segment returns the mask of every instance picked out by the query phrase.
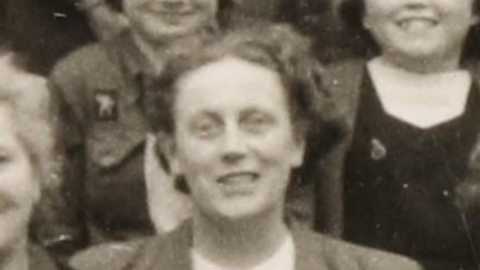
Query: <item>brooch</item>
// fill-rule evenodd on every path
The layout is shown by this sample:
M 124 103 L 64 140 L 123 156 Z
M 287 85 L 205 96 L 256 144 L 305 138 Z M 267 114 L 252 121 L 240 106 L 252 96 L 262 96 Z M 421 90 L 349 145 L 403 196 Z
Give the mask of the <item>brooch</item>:
M 386 148 L 380 140 L 376 138 L 373 138 L 371 141 L 371 152 L 370 154 L 372 159 L 378 161 L 384 159 L 387 155 L 387 150 Z

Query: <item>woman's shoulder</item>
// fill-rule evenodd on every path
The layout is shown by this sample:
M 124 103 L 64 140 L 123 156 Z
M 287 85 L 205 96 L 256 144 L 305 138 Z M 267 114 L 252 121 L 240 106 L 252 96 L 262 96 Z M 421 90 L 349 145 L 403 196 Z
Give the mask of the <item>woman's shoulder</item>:
M 133 261 L 144 245 L 148 244 L 151 239 L 147 238 L 143 239 L 127 242 L 109 243 L 103 244 L 89 248 L 76 254 L 69 260 L 69 264 L 73 269 L 80 270 L 117 270 L 124 269 L 127 265 Z
M 396 270 L 422 270 L 421 266 L 416 262 L 408 258 L 402 256 L 387 252 L 357 245 L 341 240 L 307 230 L 303 230 L 303 232 L 296 232 L 296 238 L 297 244 L 301 247 L 299 251 L 299 256 L 305 257 L 305 261 L 309 258 L 315 257 L 317 261 L 311 263 L 315 265 L 326 265 L 325 269 L 352 270 L 381 270 L 385 269 Z
M 186 251 L 190 248 L 191 230 L 189 222 L 186 222 L 174 230 L 164 234 L 155 235 L 124 242 L 106 243 L 89 248 L 76 254 L 70 259 L 69 264 L 74 270 L 113 270 L 136 269 L 140 266 L 149 265 L 158 261 L 166 266 L 170 266 L 176 264 L 178 260 L 186 260 Z M 170 267 L 165 267 L 168 269 L 175 269 Z
M 85 45 L 75 50 L 59 60 L 55 65 L 52 70 L 50 76 L 55 77 L 69 77 L 78 76 L 78 74 L 86 73 L 96 69 L 96 66 L 100 65 L 103 63 L 108 62 L 108 57 L 106 53 L 105 46 L 102 42 L 95 42 L 90 44 Z
M 70 270 L 72 269 L 67 266 L 62 265 L 57 261 L 55 261 L 53 257 L 49 255 L 49 253 L 43 248 L 39 246 L 35 245 L 29 245 L 28 247 L 29 261 L 30 265 L 35 266 L 34 270 Z
M 337 249 L 337 254 L 343 254 L 343 256 L 335 256 L 338 257 L 346 257 L 353 261 L 356 266 L 357 267 L 353 269 L 364 270 L 362 269 L 377 270 L 389 269 L 392 270 L 421 270 L 422 268 L 418 263 L 411 259 L 403 256 L 384 251 L 357 245 L 351 243 L 330 239 L 330 245 L 336 247 L 333 249 Z M 344 262 L 346 261 L 342 258 L 337 258 L 337 261 Z

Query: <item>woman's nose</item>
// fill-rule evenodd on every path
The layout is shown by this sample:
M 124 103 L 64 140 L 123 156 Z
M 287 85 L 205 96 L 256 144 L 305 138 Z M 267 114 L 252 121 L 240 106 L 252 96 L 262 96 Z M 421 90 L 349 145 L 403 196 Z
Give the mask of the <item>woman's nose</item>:
M 430 4 L 428 3 L 432 0 L 404 0 L 404 5 L 409 8 L 412 9 L 421 9 L 426 7 Z
M 161 0 L 159 1 L 165 9 L 175 11 L 183 8 L 185 3 L 185 0 Z
M 233 128 L 228 128 L 224 135 L 223 141 L 222 158 L 223 161 L 229 163 L 235 163 L 241 160 L 246 155 L 247 147 L 247 139 L 238 128 L 232 127 Z

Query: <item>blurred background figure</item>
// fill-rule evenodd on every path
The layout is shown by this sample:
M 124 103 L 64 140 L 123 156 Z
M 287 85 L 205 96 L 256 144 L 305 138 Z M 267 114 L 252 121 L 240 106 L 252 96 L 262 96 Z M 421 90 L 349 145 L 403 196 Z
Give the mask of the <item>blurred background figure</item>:
M 55 153 L 54 130 L 56 123 L 51 110 L 49 95 L 45 79 L 25 72 L 21 67 L 21 63 L 12 52 L 5 48 L 0 48 L 0 198 L 0 269 L 31 270 L 50 270 L 61 269 L 42 248 L 34 245 L 29 236 L 31 222 L 42 196 L 49 202 L 48 194 L 57 194 L 56 190 L 60 185 L 58 176 L 59 170 L 58 157 Z
M 315 172 L 305 177 L 320 179 L 317 193 L 317 229 L 339 235 L 352 242 L 410 256 L 419 261 L 428 269 L 437 270 L 480 269 L 480 253 L 479 214 L 473 215 L 459 206 L 459 201 L 465 202 L 462 206 L 467 206 L 469 200 L 460 197 L 470 196 L 462 184 L 474 179 L 478 182 L 480 120 L 478 50 L 480 0 L 454 0 L 434 1 L 412 0 L 345 0 L 338 3 L 338 13 L 352 35 L 348 42 L 355 45 L 357 58 L 329 66 L 323 78 L 337 104 L 338 112 L 333 114 L 332 119 L 341 119 L 344 128 L 341 143 L 325 156 L 319 155 L 316 163 L 310 166 Z

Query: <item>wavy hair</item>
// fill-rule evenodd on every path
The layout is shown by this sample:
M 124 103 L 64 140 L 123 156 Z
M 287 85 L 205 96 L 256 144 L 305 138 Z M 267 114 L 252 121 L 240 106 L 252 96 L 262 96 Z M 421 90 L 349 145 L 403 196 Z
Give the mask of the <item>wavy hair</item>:
M 298 139 L 306 139 L 319 131 L 322 114 L 323 105 L 328 99 L 321 82 L 321 75 L 324 69 L 312 56 L 310 50 L 310 41 L 295 32 L 290 26 L 279 24 L 273 24 L 262 22 L 254 22 L 230 31 L 222 36 L 218 36 L 198 50 L 191 50 L 195 53 L 178 56 L 167 65 L 162 75 L 152 83 L 148 102 L 145 106 L 149 120 L 156 131 L 162 131 L 172 135 L 175 131 L 175 123 L 173 109 L 175 101 L 177 82 L 186 74 L 203 66 L 226 57 L 234 57 L 263 66 L 278 73 L 280 77 L 286 95 L 295 134 Z

